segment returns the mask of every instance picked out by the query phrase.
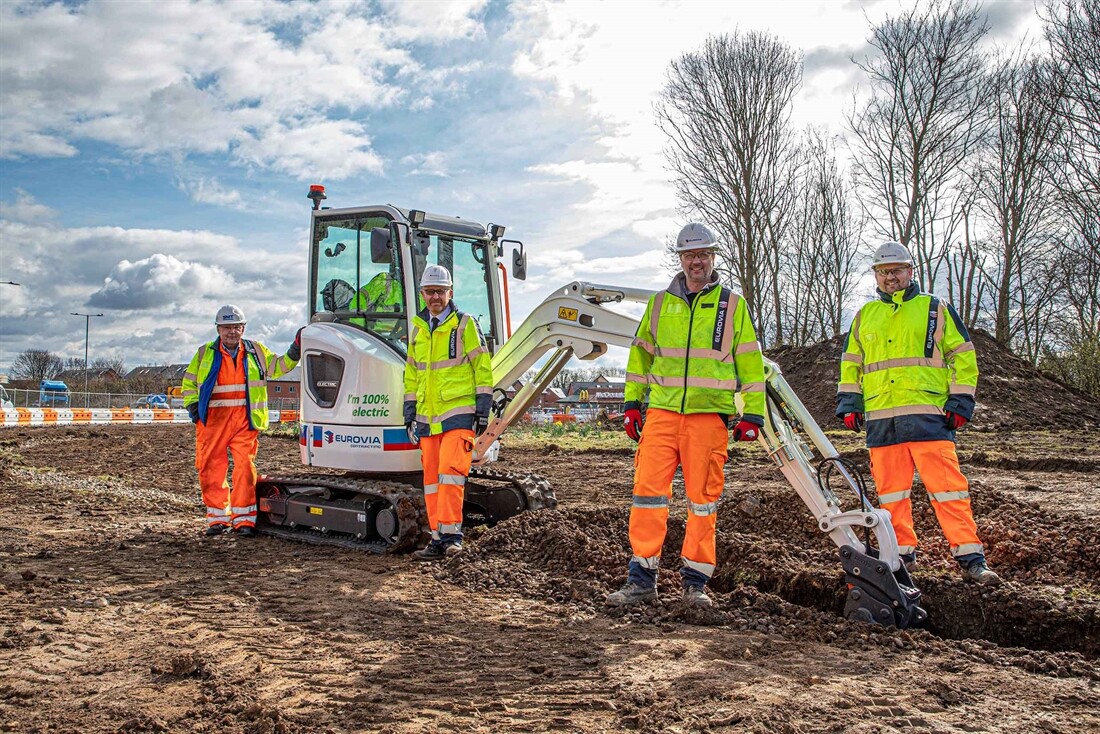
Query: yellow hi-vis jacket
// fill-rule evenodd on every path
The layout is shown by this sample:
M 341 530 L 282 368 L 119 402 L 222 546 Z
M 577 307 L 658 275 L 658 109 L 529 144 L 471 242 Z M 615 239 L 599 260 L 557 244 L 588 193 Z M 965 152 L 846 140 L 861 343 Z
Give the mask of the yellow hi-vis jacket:
M 265 430 L 269 424 L 269 416 L 267 404 L 267 379 L 281 376 L 292 370 L 298 361 L 286 356 L 277 356 L 260 342 L 242 339 L 239 348 L 245 352 L 247 381 L 247 410 L 251 427 L 256 430 Z M 192 359 L 183 377 L 181 385 L 185 408 L 197 402 L 199 420 L 205 424 L 209 406 L 220 370 L 222 357 L 218 338 L 211 343 L 202 345 Z
M 742 296 L 718 284 L 717 276 L 689 302 L 684 273 L 679 273 L 668 287 L 650 298 L 629 353 L 624 397 L 627 409 L 640 407 L 648 388 L 649 406 L 683 414 L 714 413 L 729 416 L 736 414 L 735 392 L 741 391 L 744 403 L 744 419 L 762 426 L 765 412 L 765 382 L 762 356 L 753 325 Z
M 932 294 L 922 293 L 914 281 L 905 290 L 889 295 L 879 291 L 879 298 L 864 305 L 854 318 L 841 361 L 836 412 L 838 416 L 853 412 L 865 413 L 868 447 L 883 446 L 913 441 L 954 440 L 955 432 L 948 427 L 944 415 L 947 410 L 969 419 L 973 416 L 978 372 L 976 354 L 967 330 L 953 307 Z
M 421 435 L 434 435 L 457 428 L 474 428 L 475 416 L 488 417 L 491 406 L 493 382 L 491 358 L 476 322 L 472 317 L 456 310 L 452 303 L 449 312 L 433 331 L 429 325 L 431 317 L 427 309 L 421 310 L 412 320 L 412 329 L 404 375 L 405 394 L 404 407 L 405 423 L 417 421 Z

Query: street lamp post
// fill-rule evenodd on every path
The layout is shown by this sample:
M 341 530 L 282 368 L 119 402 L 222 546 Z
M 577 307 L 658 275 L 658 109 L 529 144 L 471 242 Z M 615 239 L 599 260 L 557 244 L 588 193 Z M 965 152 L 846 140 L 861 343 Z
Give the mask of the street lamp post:
M 105 314 L 100 313 L 94 314 L 90 314 L 71 312 L 71 315 L 83 316 L 86 320 L 86 337 L 84 365 L 85 379 L 85 407 L 89 408 L 88 377 L 88 359 L 89 333 L 90 317 L 101 317 Z

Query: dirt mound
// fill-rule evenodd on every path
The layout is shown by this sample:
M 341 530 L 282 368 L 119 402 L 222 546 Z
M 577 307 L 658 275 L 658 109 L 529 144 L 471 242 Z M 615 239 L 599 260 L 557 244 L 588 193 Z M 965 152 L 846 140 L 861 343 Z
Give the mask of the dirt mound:
M 991 430 L 1021 426 L 1048 428 L 1067 427 L 1067 420 L 1092 430 L 1100 426 L 1100 401 L 1047 376 L 997 342 L 985 331 L 975 330 L 970 333 L 978 353 L 979 376 L 975 430 Z M 835 427 L 836 386 L 842 350 L 847 338 L 846 334 L 806 347 L 779 347 L 765 352 L 768 357 L 779 364 L 785 377 L 814 418 L 824 427 Z

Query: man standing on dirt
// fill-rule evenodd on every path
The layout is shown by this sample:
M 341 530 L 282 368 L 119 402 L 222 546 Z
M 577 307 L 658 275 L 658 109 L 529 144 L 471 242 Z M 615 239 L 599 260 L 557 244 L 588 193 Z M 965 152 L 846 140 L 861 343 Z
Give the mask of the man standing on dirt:
M 287 374 L 300 359 L 300 328 L 285 356 L 277 357 L 262 343 L 242 339 L 247 320 L 237 306 L 227 305 L 217 311 L 215 322 L 219 338 L 200 347 L 189 364 L 182 381 L 184 403 L 196 428 L 196 462 L 207 519 L 206 536 L 215 536 L 232 529 L 240 536 L 249 537 L 255 535 L 257 470 L 255 465 L 259 431 L 268 428 L 267 389 L 265 380 Z M 233 457 L 232 491 L 227 483 L 228 451 Z
M 703 587 L 714 573 L 716 561 L 716 511 L 723 484 L 730 428 L 735 440 L 754 441 L 764 421 L 765 385 L 761 351 L 743 297 L 720 284 L 714 269 L 717 241 L 710 229 L 694 222 L 681 229 L 675 249 L 682 268 L 668 288 L 650 298 L 629 354 L 625 391 L 624 430 L 640 444 L 636 452 L 633 500 L 628 531 L 632 550 L 625 587 L 607 596 L 606 603 L 612 606 L 631 605 L 657 599 L 656 581 L 666 532 L 672 479 L 678 466 L 682 466 L 688 510 L 681 569 L 684 603 L 702 608 L 713 606 Z M 735 392 L 742 394 L 745 414 L 738 418 L 735 402 Z M 643 431 L 641 406 L 648 388 L 649 405 Z
M 472 317 L 459 311 L 452 300 L 453 295 L 451 274 L 445 267 L 429 263 L 421 277 L 421 294 L 427 306 L 412 319 L 412 330 L 404 376 L 405 391 L 404 418 L 411 443 L 419 443 L 422 454 L 424 497 L 432 536 L 428 545 L 412 554 L 419 561 L 435 561 L 461 553 L 464 489 L 471 465 L 475 436 L 487 429 L 491 405 L 493 380 L 490 356 L 477 323 Z
M 973 417 L 978 372 L 976 354 L 967 330 L 954 308 L 934 295 L 922 292 L 913 277 L 913 259 L 907 248 L 898 242 L 886 242 L 874 252 L 873 265 L 878 297 L 862 307 L 853 320 L 841 362 L 836 413 L 850 430 L 860 431 L 865 421 L 872 473 L 883 509 L 889 510 L 903 560 L 912 568 L 916 560 L 917 539 L 912 518 L 911 492 L 914 469 L 919 473 L 953 556 L 967 579 L 988 585 L 1000 584 L 1000 578 L 988 568 L 972 513 L 967 480 L 961 472 L 955 448 L 955 433 Z

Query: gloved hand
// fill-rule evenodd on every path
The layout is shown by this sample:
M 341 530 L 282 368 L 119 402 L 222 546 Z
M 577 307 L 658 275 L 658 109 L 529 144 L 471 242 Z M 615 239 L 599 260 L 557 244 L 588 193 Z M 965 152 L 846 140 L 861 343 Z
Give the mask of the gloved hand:
M 411 421 L 406 424 L 406 429 L 409 441 L 411 443 L 415 445 L 419 443 L 418 426 L 417 421 Z
M 625 410 L 624 417 L 624 430 L 631 439 L 637 442 L 640 441 L 640 437 L 643 427 L 643 423 L 640 409 L 631 409 Z
M 855 412 L 851 412 L 846 414 L 845 413 L 843 420 L 846 427 L 850 430 L 856 432 L 860 432 L 864 425 L 864 418 L 863 413 Z
M 760 427 L 753 423 L 745 420 L 739 420 L 736 424 L 731 426 L 733 434 L 734 441 L 752 441 L 757 439 L 759 435 Z M 730 419 L 729 423 L 733 425 L 736 415 Z
M 199 411 L 198 404 L 197 402 L 191 403 L 185 406 L 189 414 L 190 419 L 193 424 L 197 424 L 199 420 Z
M 958 414 L 951 411 L 945 411 L 945 423 L 950 430 L 956 430 L 964 426 L 969 422 L 968 419 Z
M 292 343 L 286 353 L 287 357 L 294 361 L 300 360 L 301 354 L 301 334 L 305 327 L 298 328 L 298 330 Z
M 474 430 L 475 436 L 479 436 L 487 430 L 489 422 L 489 416 L 485 415 L 475 415 L 474 426 Z

